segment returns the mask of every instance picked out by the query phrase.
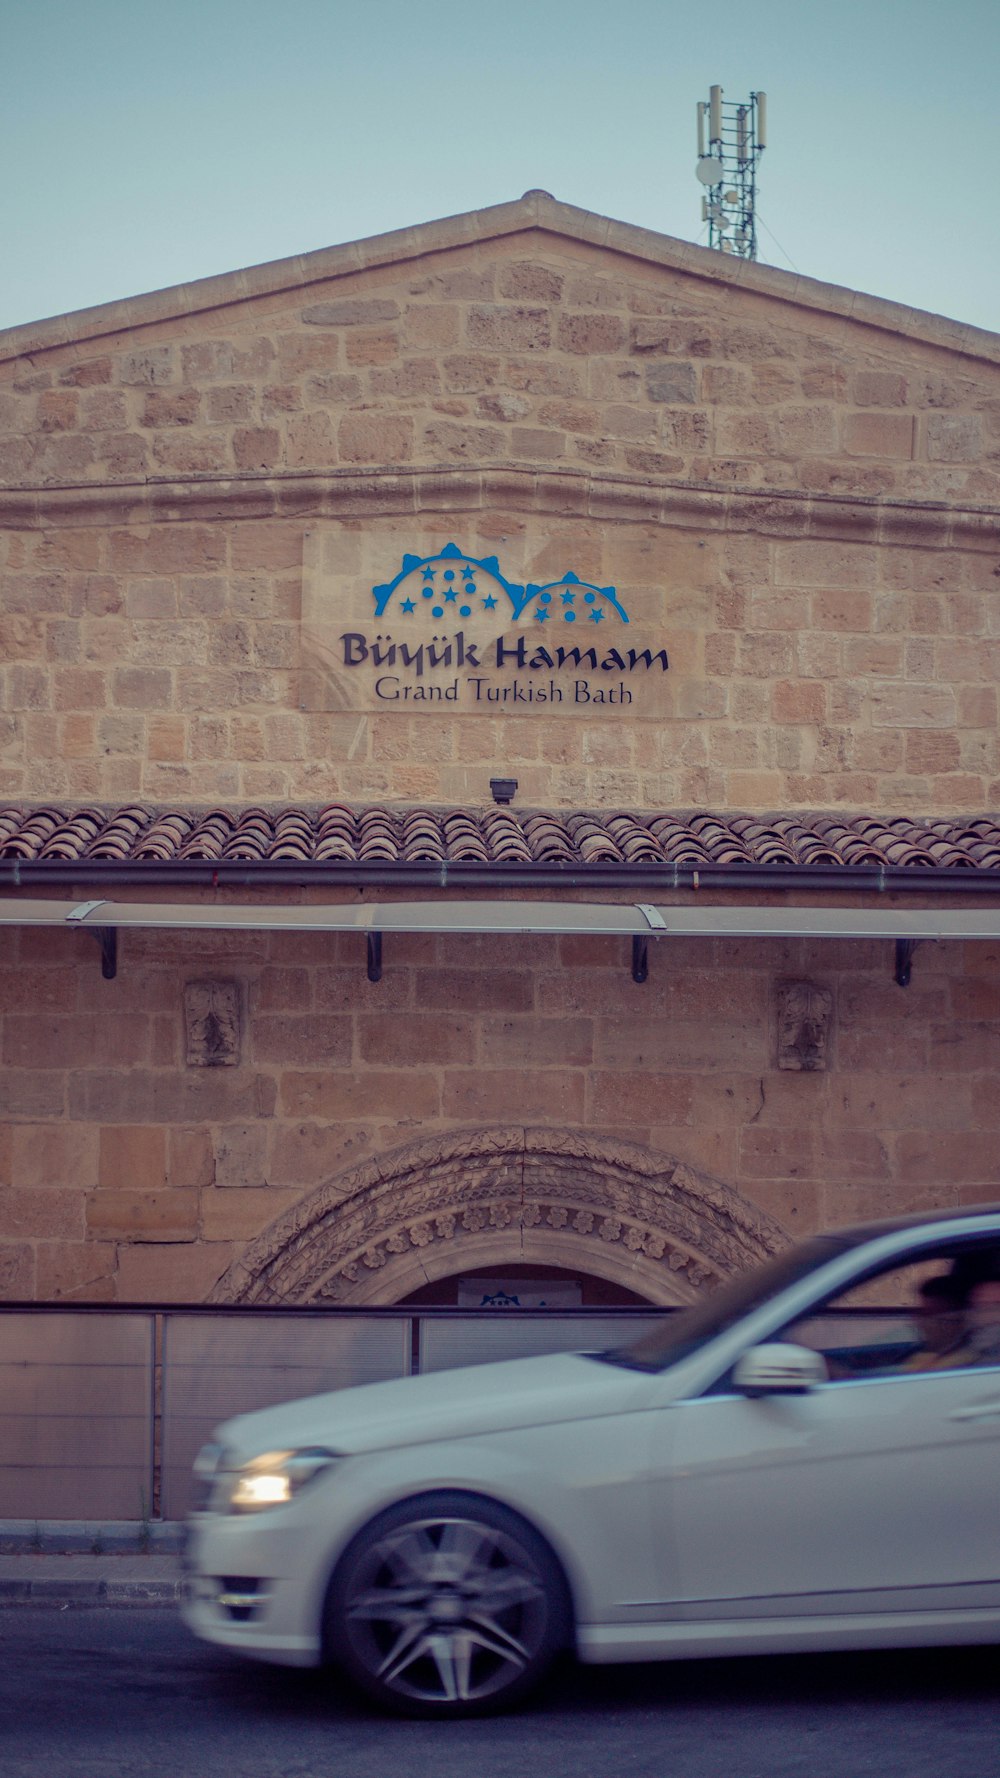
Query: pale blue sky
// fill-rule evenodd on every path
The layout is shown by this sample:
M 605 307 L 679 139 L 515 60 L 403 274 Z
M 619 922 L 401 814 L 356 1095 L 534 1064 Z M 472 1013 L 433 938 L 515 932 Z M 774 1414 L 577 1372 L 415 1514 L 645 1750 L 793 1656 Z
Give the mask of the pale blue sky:
M 704 239 L 695 166 L 695 104 L 718 81 L 733 102 L 760 88 L 769 94 L 769 144 L 759 176 L 760 259 L 1000 331 L 1000 251 L 995 198 L 1000 22 L 999 0 L 497 0 L 22 0 L 0 0 L 3 54 L 0 113 L 0 328 L 514 198 L 535 186 L 577 205 L 688 240 Z

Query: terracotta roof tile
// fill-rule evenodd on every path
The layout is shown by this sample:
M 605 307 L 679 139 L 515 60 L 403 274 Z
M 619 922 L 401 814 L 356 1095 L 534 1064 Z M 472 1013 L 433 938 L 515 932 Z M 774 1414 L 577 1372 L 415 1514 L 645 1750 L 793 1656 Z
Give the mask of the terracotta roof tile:
M 44 865 L 177 863 L 306 864 L 310 862 L 372 865 L 458 863 L 473 865 L 663 866 L 890 867 L 929 873 L 943 869 L 1000 870 L 1000 815 L 923 819 L 866 814 L 787 812 L 763 815 L 706 811 L 672 812 L 516 810 L 512 808 L 351 807 L 332 803 L 318 809 L 301 806 L 237 809 L 0 807 L 0 860 Z

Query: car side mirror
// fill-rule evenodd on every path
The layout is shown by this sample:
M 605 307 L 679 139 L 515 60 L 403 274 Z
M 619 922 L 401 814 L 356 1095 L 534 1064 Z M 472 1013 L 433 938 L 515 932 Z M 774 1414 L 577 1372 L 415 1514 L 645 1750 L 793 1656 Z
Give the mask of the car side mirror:
M 775 1341 L 754 1347 L 743 1354 L 734 1366 L 733 1383 L 736 1390 L 750 1397 L 782 1393 L 803 1393 L 830 1379 L 826 1360 L 816 1351 L 791 1343 Z

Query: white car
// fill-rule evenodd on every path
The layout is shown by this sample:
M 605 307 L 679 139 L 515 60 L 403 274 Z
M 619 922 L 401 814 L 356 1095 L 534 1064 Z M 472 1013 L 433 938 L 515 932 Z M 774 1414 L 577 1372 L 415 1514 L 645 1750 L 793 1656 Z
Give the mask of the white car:
M 222 1426 L 195 1466 L 203 1497 L 188 1526 L 185 1620 L 199 1637 L 257 1657 L 298 1666 L 336 1660 L 380 1704 L 415 1715 L 458 1716 L 500 1707 L 525 1694 L 563 1647 L 589 1662 L 1000 1640 L 1000 1206 L 876 1224 L 817 1237 L 732 1282 L 622 1350 L 537 1357 L 338 1391 L 244 1415 Z

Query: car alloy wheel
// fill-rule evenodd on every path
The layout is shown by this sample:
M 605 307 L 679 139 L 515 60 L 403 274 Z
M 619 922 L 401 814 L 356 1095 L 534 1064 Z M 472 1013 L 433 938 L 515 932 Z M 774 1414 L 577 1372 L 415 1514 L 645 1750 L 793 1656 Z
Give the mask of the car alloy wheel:
M 354 1539 L 337 1568 L 327 1596 L 325 1626 L 327 1648 L 377 1702 L 413 1715 L 473 1715 L 515 1701 L 536 1683 L 565 1639 L 568 1621 L 566 1588 L 560 1569 L 546 1543 L 520 1517 L 493 1502 L 471 1495 L 444 1492 L 411 1499 L 381 1515 Z

